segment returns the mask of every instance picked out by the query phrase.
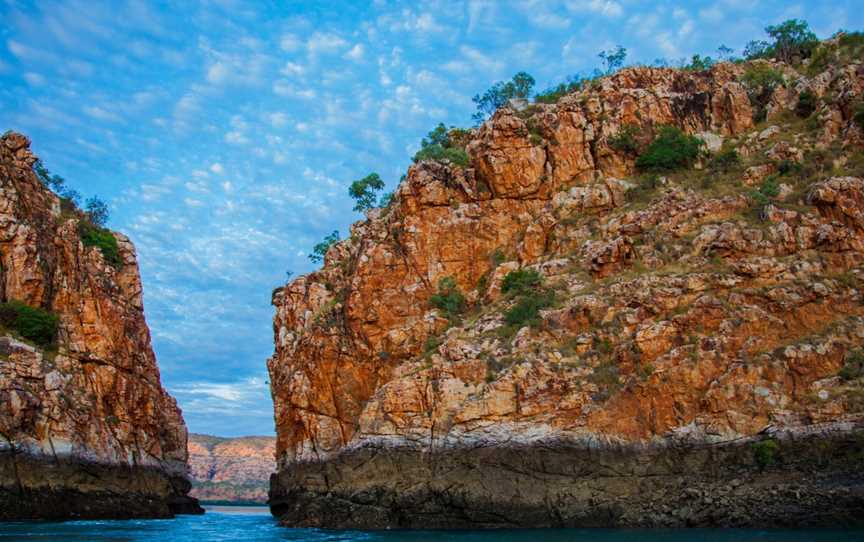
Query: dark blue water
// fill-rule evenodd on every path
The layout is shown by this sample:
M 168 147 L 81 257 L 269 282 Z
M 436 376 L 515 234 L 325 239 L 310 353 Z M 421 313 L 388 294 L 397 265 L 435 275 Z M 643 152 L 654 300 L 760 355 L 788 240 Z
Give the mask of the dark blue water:
M 93 521 L 0 523 L 0 542 L 23 541 L 68 541 L 121 542 L 156 541 L 185 542 L 237 541 L 264 542 L 280 541 L 405 542 L 584 542 L 841 542 L 864 541 L 864 531 L 684 530 L 612 530 L 600 529 L 500 531 L 326 531 L 307 529 L 286 529 L 278 526 L 266 509 L 239 509 L 227 507 L 216 507 L 203 516 L 183 516 L 170 520 Z

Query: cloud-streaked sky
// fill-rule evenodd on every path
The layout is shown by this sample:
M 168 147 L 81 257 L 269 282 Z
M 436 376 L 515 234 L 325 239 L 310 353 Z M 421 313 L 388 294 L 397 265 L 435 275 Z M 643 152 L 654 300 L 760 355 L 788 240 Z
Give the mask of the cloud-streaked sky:
M 392 190 L 424 134 L 438 123 L 468 126 L 473 107 L 470 97 L 522 69 L 534 75 L 539 90 L 599 65 L 598 52 L 620 44 L 628 49 L 627 63 L 651 63 L 660 57 L 674 63 L 695 53 L 713 55 L 721 43 L 740 51 L 748 40 L 763 37 L 762 27 L 793 17 L 806 18 L 821 38 L 840 28 L 862 29 L 862 11 L 854 0 L 795 2 L 732 0 L 680 2 L 611 0 L 368 2 L 197 0 L 169 2 L 73 0 L 47 1 L 0 0 L 0 130 L 13 129 L 26 133 L 48 168 L 86 196 L 99 195 L 112 207 L 111 227 L 127 233 L 137 245 L 145 290 L 145 308 L 164 383 L 179 401 L 191 431 L 229 435 L 274 433 L 265 361 L 272 352 L 270 291 L 285 282 L 287 270 L 299 275 L 314 268 L 305 255 L 313 245 L 336 227 L 343 233 L 358 218 L 346 193 L 349 182 L 376 170 Z

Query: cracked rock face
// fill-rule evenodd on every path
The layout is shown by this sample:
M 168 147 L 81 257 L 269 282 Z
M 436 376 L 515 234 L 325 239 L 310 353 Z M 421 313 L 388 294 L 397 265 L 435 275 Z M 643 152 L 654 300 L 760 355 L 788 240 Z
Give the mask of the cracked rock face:
M 81 485 L 75 478 L 75 464 L 96 464 L 112 478 L 111 468 L 145 472 L 146 483 L 127 492 L 163 503 L 126 511 L 126 515 L 167 515 L 184 507 L 188 485 L 186 478 L 186 427 L 176 402 L 162 387 L 143 312 L 142 289 L 134 246 L 125 236 L 115 232 L 121 260 L 119 267 L 108 264 L 98 248 L 83 246 L 78 235 L 78 215 L 61 210 L 60 199 L 41 184 L 31 168 L 35 160 L 25 136 L 12 133 L 0 138 L 0 300 L 16 300 L 51 311 L 60 318 L 56 348 L 37 348 L 7 333 L 0 334 L 0 450 L 0 504 L 11 498 L 19 504 L 4 508 L 11 517 L 57 517 L 75 513 L 75 500 L 54 510 L 37 505 L 42 490 L 50 486 L 53 493 L 83 494 L 80 507 L 87 505 L 87 496 L 102 491 L 98 482 Z M 129 499 L 110 504 L 110 496 L 102 495 L 91 511 L 95 516 L 123 517 Z M 57 471 L 23 472 L 46 461 L 66 465 Z M 126 493 L 121 482 L 113 485 L 107 481 L 104 493 Z M 28 504 L 21 491 L 37 500 Z
M 843 506 L 864 501 L 861 481 L 845 459 L 810 474 L 806 465 L 783 462 L 784 475 L 756 476 L 751 444 L 772 434 L 796 442 L 799 448 L 860 432 L 864 407 L 861 386 L 837 376 L 851 354 L 864 344 L 862 179 L 819 173 L 797 180 L 757 210 L 751 192 L 784 161 L 808 167 L 804 157 L 822 149 L 824 134 L 792 118 L 796 100 L 778 97 L 766 120 L 776 131 L 752 124 L 754 111 L 738 79 L 746 66 L 722 64 L 704 72 L 630 68 L 550 105 L 536 104 L 518 112 L 503 108 L 470 135 L 468 169 L 427 162 L 412 166 L 388 208 L 373 211 L 327 253 L 323 268 L 274 291 L 274 354 L 268 361 L 276 416 L 278 473 L 271 481 L 271 508 L 286 524 L 355 527 L 760 524 L 753 507 L 761 490 L 784 491 L 809 476 L 848 476 L 848 487 L 806 488 L 812 502 L 829 502 L 834 491 L 850 496 Z M 709 170 L 704 159 L 685 175 L 655 178 L 649 190 L 634 172 L 635 157 L 608 143 L 625 125 L 635 125 L 643 146 L 657 127 L 669 124 L 740 150 L 741 168 L 730 174 Z M 726 477 L 743 477 L 746 488 L 715 516 L 638 508 L 628 496 L 641 481 L 648 452 L 661 454 L 657 471 L 671 477 L 646 490 L 646 500 L 660 499 L 688 484 L 708 488 Z M 839 116 L 833 148 L 847 161 L 861 151 L 860 134 L 845 105 L 861 98 L 861 70 L 845 69 L 811 78 L 795 73 L 797 86 L 844 93 L 843 101 L 820 101 L 817 118 Z M 517 269 L 534 269 L 555 295 L 531 323 L 508 327 L 504 316 L 519 300 L 500 291 L 504 276 Z M 682 458 L 694 471 L 669 470 L 664 450 L 680 446 L 694 450 L 726 446 L 730 464 L 700 479 L 697 459 Z M 443 277 L 452 277 L 472 309 L 454 322 L 428 302 Z M 577 458 L 583 452 L 598 460 L 618 453 L 625 482 L 608 482 Z M 762 524 L 778 524 L 793 507 L 785 500 Z M 851 436 L 843 454 L 859 453 L 862 441 Z M 576 489 L 583 468 L 593 492 Z M 801 523 L 829 515 L 824 506 Z M 579 450 L 570 464 L 567 450 Z

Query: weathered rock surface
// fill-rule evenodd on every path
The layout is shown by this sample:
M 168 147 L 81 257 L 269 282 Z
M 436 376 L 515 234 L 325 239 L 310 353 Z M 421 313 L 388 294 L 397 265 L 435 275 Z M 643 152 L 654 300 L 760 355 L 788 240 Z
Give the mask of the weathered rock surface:
M 261 436 L 226 438 L 192 433 L 189 437 L 189 462 L 191 479 L 193 488 L 191 495 L 203 501 L 243 502 L 266 503 L 270 476 L 275 471 L 275 438 Z
M 837 377 L 850 355 L 864 344 L 864 232 L 861 227 L 864 181 L 801 162 L 794 188 L 757 209 L 751 187 L 769 175 L 822 149 L 824 132 L 808 129 L 790 113 L 796 100 L 777 101 L 767 116 L 778 131 L 752 124 L 753 110 L 738 77 L 747 66 L 721 64 L 705 72 L 630 68 L 550 105 L 536 104 L 520 113 L 504 108 L 471 134 L 468 169 L 427 162 L 412 166 L 390 205 L 353 225 L 350 238 L 329 249 L 322 270 L 298 278 L 273 293 L 275 354 L 268 360 L 277 426 L 277 475 L 271 480 L 270 507 L 285 524 L 348 527 L 631 525 L 762 525 L 859 523 L 864 487 L 853 457 L 861 453 L 864 382 Z M 702 169 L 650 182 L 633 178 L 635 156 L 610 146 L 610 139 L 629 123 L 644 146 L 659 125 L 674 125 L 690 133 L 712 133 L 739 150 L 745 161 L 732 173 Z M 796 87 L 843 93 L 844 101 L 820 101 L 817 118 L 837 117 L 836 163 L 852 164 L 862 147 L 848 104 L 860 99 L 864 72 L 860 65 L 811 78 L 797 73 Z M 507 271 L 534 268 L 556 296 L 532 324 L 512 329 L 503 316 L 518 300 L 499 291 Z M 443 277 L 451 277 L 474 308 L 454 325 L 428 302 Z M 779 447 L 778 457 L 756 465 L 762 440 Z
M 176 402 L 162 387 L 143 312 L 142 291 L 134 247 L 127 238 L 116 232 L 121 263 L 115 267 L 107 262 L 98 248 L 83 246 L 78 233 L 78 214 L 61 208 L 59 198 L 42 185 L 33 172 L 34 157 L 24 136 L 9 132 L 0 139 L 0 301 L 16 300 L 48 310 L 60 317 L 56 347 L 46 349 L 33 346 L 3 330 L 0 341 L 0 519 L 91 517 L 168 517 L 174 513 L 201 511 L 194 499 L 188 497 L 186 427 Z

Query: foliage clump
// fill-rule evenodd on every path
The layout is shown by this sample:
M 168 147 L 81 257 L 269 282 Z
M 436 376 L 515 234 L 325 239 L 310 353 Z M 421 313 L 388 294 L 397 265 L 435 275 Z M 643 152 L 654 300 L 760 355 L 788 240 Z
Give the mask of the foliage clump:
M 353 181 L 349 187 L 349 195 L 355 200 L 354 211 L 363 213 L 375 207 L 377 193 L 384 188 L 384 183 L 378 174 L 373 172 L 361 179 Z
M 477 111 L 472 117 L 478 124 L 484 121 L 487 117 L 492 115 L 500 108 L 507 104 L 512 99 L 526 99 L 531 96 L 533 88 L 536 83 L 533 77 L 529 74 L 525 72 L 517 72 L 510 81 L 504 82 L 498 82 L 482 94 L 475 95 L 471 100 L 477 105 Z
M 799 95 L 795 110 L 796 115 L 801 118 L 808 118 L 816 110 L 817 100 L 815 94 L 808 90 L 803 90 Z
M 739 154 L 734 148 L 728 148 L 726 149 L 722 149 L 713 156 L 708 163 L 708 167 L 711 171 L 725 173 L 736 167 L 742 162 Z
M 609 146 L 613 149 L 623 153 L 634 154 L 638 153 L 639 148 L 636 136 L 639 130 L 637 126 L 630 124 L 622 126 L 618 133 L 608 138 Z
M 116 237 L 111 231 L 96 224 L 87 219 L 83 219 L 78 221 L 78 231 L 80 239 L 85 247 L 95 246 L 101 251 L 106 262 L 115 267 L 120 267 L 122 262 Z
M 466 300 L 453 277 L 445 277 L 439 280 L 437 293 L 431 296 L 429 301 L 432 306 L 442 311 L 444 315 L 452 324 L 456 323 L 464 312 L 467 306 Z
M 807 22 L 799 19 L 789 19 L 777 25 L 766 26 L 765 31 L 773 41 L 755 40 L 749 42 L 745 48 L 744 55 L 747 60 L 762 58 L 773 58 L 790 63 L 797 57 L 801 59 L 809 58 L 819 43 L 815 34 L 811 31 Z
M 754 455 L 754 459 L 759 468 L 763 469 L 776 463 L 777 459 L 777 454 L 779 450 L 779 445 L 774 439 L 768 439 L 752 444 L 751 447 Z
M 17 332 L 20 336 L 32 341 L 44 347 L 52 344 L 56 337 L 59 321 L 59 317 L 51 312 L 41 308 L 32 307 L 20 301 L 12 300 L 0 304 L 0 324 L 7 329 Z
M 501 291 L 505 294 L 518 295 L 523 295 L 540 286 L 542 282 L 542 277 L 535 269 L 520 269 L 509 272 L 505 277 L 502 283 Z
M 847 354 L 844 365 L 841 369 L 838 374 L 842 380 L 847 381 L 856 379 L 864 376 L 864 351 L 857 349 Z
M 855 109 L 853 113 L 853 118 L 854 122 L 858 125 L 860 129 L 864 130 L 864 101 L 863 103 L 858 104 Z
M 622 67 L 627 55 L 627 50 L 619 44 L 613 49 L 602 51 L 597 56 L 602 59 L 605 64 L 605 73 L 608 75 L 613 73 Z
M 746 90 L 751 104 L 754 108 L 753 118 L 755 122 L 760 122 L 765 119 L 767 112 L 767 105 L 775 89 L 784 84 L 784 79 L 782 73 L 768 65 L 763 63 L 758 63 L 748 67 L 740 79 Z
M 515 305 L 505 312 L 504 317 L 506 324 L 513 329 L 528 325 L 532 327 L 538 327 L 541 322 L 539 311 L 548 307 L 554 303 L 554 291 L 548 288 L 544 288 L 542 278 L 536 270 L 530 269 L 522 269 L 509 272 L 502 283 L 502 293 L 515 297 L 516 301 Z
M 536 95 L 534 99 L 536 103 L 554 104 L 562 97 L 570 93 L 580 90 L 583 85 L 582 78 L 571 76 L 564 82 L 560 83 L 556 86 L 550 87 Z
M 467 167 L 469 164 L 469 158 L 458 136 L 460 136 L 462 131 L 451 127 L 449 130 L 443 123 L 439 123 L 421 142 L 421 149 L 414 155 L 413 160 L 416 163 L 423 161 L 431 161 L 448 162 L 461 167 Z
M 709 56 L 701 56 L 698 54 L 694 54 L 691 59 L 691 62 L 683 67 L 684 70 L 689 71 L 705 71 L 710 69 L 714 65 L 715 61 Z
M 308 256 L 309 260 L 314 263 L 318 263 L 322 262 L 329 248 L 340 240 L 340 235 L 338 230 L 334 230 L 329 234 L 323 240 L 315 245 L 312 251 Z
M 644 171 L 673 171 L 691 166 L 700 156 L 704 143 L 702 139 L 686 134 L 681 130 L 672 126 L 662 126 L 658 134 L 636 161 L 637 168 Z

